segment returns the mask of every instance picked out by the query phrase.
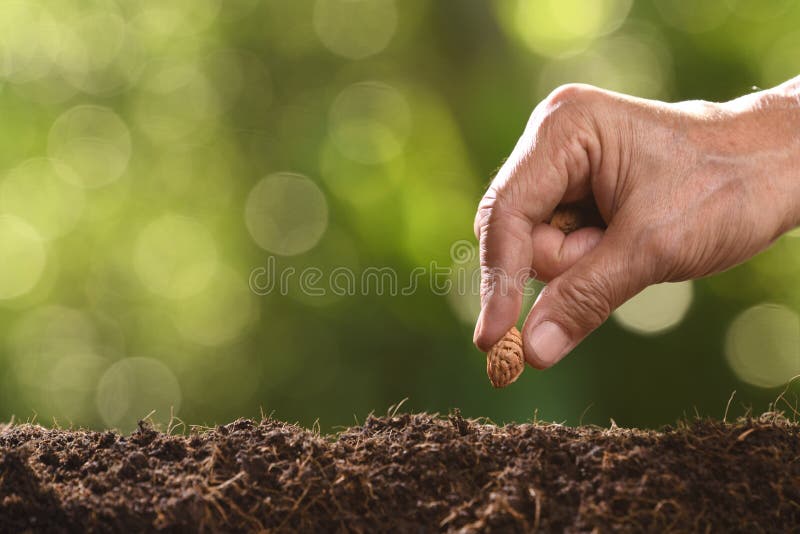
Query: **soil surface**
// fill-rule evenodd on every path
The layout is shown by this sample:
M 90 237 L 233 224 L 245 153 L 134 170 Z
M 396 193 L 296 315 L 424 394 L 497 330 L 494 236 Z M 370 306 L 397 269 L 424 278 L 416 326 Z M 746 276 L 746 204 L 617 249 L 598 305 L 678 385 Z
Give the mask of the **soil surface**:
M 320 532 L 429 531 L 633 531 L 756 532 L 797 531 L 800 527 L 800 426 L 774 413 L 729 424 L 704 419 L 656 431 L 592 427 L 570 428 L 553 424 L 492 425 L 452 415 L 446 418 L 425 414 L 369 417 L 364 424 L 328 437 L 272 418 L 257 422 L 245 420 L 184 435 L 167 435 L 144 423 L 128 437 L 114 433 L 52 429 L 27 424 L 0 426 L 0 531 L 102 532 L 107 531 L 234 531 L 251 530 Z

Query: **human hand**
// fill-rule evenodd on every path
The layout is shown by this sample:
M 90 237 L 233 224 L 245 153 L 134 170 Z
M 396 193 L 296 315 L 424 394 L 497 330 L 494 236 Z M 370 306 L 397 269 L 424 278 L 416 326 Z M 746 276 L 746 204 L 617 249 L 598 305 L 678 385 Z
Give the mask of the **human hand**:
M 636 98 L 583 85 L 566 85 L 556 90 L 533 111 L 525 131 L 478 206 L 474 230 L 480 242 L 482 277 L 482 307 L 473 340 L 485 352 L 518 320 L 524 286 L 529 276 L 548 282 L 527 317 L 523 330 L 525 359 L 534 367 L 546 368 L 556 363 L 610 316 L 616 308 L 650 284 L 698 278 L 727 269 L 755 255 L 800 222 L 800 82 L 800 77 L 779 87 L 721 104 L 693 101 L 672 104 Z M 544 223 L 558 205 L 593 199 L 608 228 L 585 227 L 567 235 Z

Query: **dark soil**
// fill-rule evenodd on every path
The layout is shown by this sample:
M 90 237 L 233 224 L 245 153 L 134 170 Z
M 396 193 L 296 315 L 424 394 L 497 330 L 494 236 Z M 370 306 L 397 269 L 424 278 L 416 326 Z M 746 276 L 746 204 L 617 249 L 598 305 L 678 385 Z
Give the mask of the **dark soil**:
M 491 425 L 461 418 L 406 414 L 368 418 L 364 424 L 329 437 L 269 418 L 258 423 L 245 420 L 183 436 L 166 435 L 144 424 L 128 437 L 113 433 L 50 429 L 27 424 L 0 426 L 0 531 L 231 531 L 254 530 L 319 532 L 430 531 L 624 531 L 767 532 L 800 530 L 800 426 L 772 413 L 731 424 L 705 420 L 656 431 L 590 427 L 570 428 L 552 424 Z

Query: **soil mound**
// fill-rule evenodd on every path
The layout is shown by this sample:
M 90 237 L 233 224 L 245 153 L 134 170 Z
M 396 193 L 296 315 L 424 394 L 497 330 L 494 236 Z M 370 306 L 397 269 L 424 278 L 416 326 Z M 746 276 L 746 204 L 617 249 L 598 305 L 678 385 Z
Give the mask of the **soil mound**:
M 422 413 L 368 418 L 365 423 L 328 437 L 275 419 L 243 420 L 188 435 L 167 435 L 144 423 L 128 437 L 111 432 L 52 429 L 26 424 L 0 426 L 0 531 L 230 531 L 253 530 L 322 532 L 337 531 L 593 531 L 790 531 L 800 529 L 800 426 L 774 413 L 729 424 L 704 419 L 657 431 L 591 427 L 571 428 L 553 424 L 518 424 L 498 426 L 452 415 L 447 418 Z

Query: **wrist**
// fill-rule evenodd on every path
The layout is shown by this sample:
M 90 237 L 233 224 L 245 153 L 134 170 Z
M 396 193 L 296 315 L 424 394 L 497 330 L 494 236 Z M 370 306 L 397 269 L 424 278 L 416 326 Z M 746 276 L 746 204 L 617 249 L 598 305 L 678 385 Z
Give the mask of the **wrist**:
M 781 216 L 779 234 L 800 225 L 800 134 L 800 76 L 773 88 L 747 95 L 723 105 L 736 116 L 737 130 L 748 140 L 745 152 L 754 178 L 767 190 L 774 209 L 779 209 Z
M 791 200 L 789 219 L 787 223 L 787 231 L 800 225 L 800 135 L 797 134 L 800 130 L 800 75 L 770 90 L 764 91 L 772 96 L 767 98 L 772 108 L 772 114 L 776 123 L 775 139 L 778 144 L 785 152 L 785 162 L 780 168 L 786 172 L 784 178 L 788 188 L 787 193 Z

